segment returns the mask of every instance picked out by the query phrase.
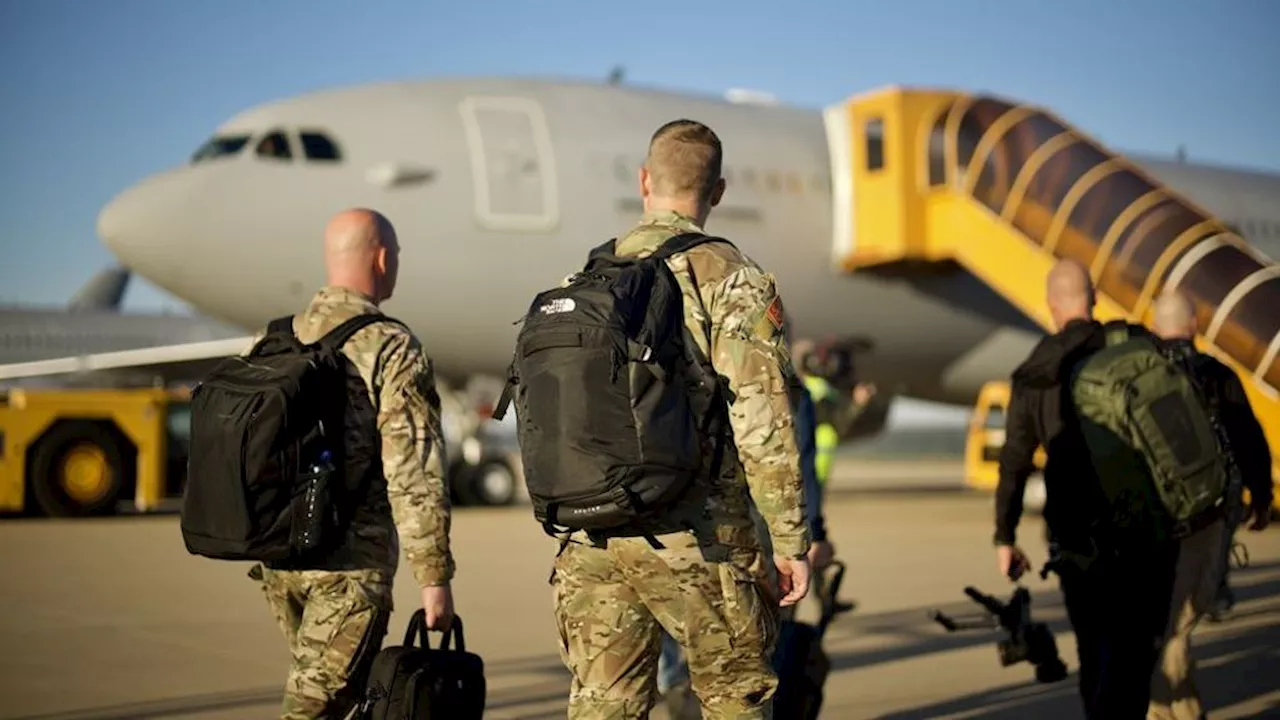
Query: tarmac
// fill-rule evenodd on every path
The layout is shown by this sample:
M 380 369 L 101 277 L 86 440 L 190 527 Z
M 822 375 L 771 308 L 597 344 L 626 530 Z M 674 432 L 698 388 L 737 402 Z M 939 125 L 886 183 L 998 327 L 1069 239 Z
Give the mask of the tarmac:
M 284 642 L 244 564 L 216 562 L 187 554 L 175 515 L 81 520 L 0 520 L 0 649 L 0 718 L 36 720 L 152 719 L 223 720 L 276 717 L 288 660 Z M 1023 581 L 1033 595 L 1033 618 L 1049 622 L 1072 675 L 1057 684 L 1037 684 L 1029 664 L 1001 667 L 994 647 L 1001 634 L 984 630 L 949 633 L 927 616 L 932 609 L 973 617 L 979 609 L 962 594 L 968 584 L 1007 601 L 1014 587 L 998 575 L 991 545 L 992 497 L 962 488 L 958 461 L 878 462 L 842 461 L 826 500 L 827 521 L 839 557 L 849 566 L 840 597 L 857 602 L 857 609 L 835 619 L 824 642 L 832 664 L 821 718 L 849 719 L 988 718 L 1078 718 L 1075 649 L 1053 577 Z M 454 515 L 453 543 L 460 572 L 455 582 L 455 607 L 464 620 L 466 645 L 485 659 L 488 683 L 487 718 L 564 718 L 569 678 L 557 655 L 548 576 L 555 543 L 544 535 L 526 506 L 490 509 L 459 508 Z M 1250 567 L 1232 574 L 1239 602 L 1227 622 L 1201 625 L 1194 638 L 1199 682 L 1212 719 L 1280 717 L 1280 530 L 1279 526 L 1262 533 L 1239 533 L 1250 554 Z M 385 645 L 399 644 L 417 599 L 411 576 L 402 565 L 395 594 L 396 608 Z M 1040 519 L 1026 517 L 1019 534 L 1034 563 L 1045 560 Z

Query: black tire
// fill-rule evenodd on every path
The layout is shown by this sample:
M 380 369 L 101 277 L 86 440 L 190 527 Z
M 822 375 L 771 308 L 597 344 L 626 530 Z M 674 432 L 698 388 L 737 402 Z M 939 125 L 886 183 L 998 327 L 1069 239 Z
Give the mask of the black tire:
M 479 465 L 466 469 L 461 485 L 461 492 L 470 504 L 486 506 L 506 506 L 514 503 L 517 489 L 518 479 L 509 464 L 503 459 L 490 457 L 481 461 Z
M 110 428 L 99 423 L 87 421 L 68 421 L 54 426 L 32 447 L 27 482 L 36 504 L 45 515 L 53 517 L 78 517 L 114 514 L 118 501 L 132 480 L 131 465 L 122 442 Z

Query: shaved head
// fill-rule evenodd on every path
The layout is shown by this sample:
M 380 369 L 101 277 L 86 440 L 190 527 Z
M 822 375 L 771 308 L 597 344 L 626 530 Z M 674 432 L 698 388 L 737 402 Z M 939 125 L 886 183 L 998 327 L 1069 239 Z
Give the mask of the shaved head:
M 644 165 L 640 171 L 641 191 L 646 210 L 673 210 L 695 218 L 701 224 L 711 208 L 718 204 L 723 193 L 724 183 L 721 177 L 722 159 L 722 147 L 718 136 L 707 126 L 692 120 L 682 119 L 663 124 L 652 136 Z
M 1153 330 L 1160 337 L 1166 339 L 1192 339 L 1196 332 L 1195 306 L 1188 296 L 1181 292 L 1175 290 L 1162 293 L 1153 306 Z
M 1094 304 L 1094 289 L 1087 269 L 1077 261 L 1064 259 L 1057 262 L 1050 270 L 1046 284 L 1046 298 L 1053 321 L 1059 329 L 1074 319 L 1086 320 L 1091 318 Z
M 328 284 L 355 290 L 372 298 L 376 304 L 391 297 L 397 276 L 399 248 L 396 233 L 390 221 L 379 212 L 363 208 L 354 208 L 340 212 L 330 219 L 324 230 L 324 254 Z

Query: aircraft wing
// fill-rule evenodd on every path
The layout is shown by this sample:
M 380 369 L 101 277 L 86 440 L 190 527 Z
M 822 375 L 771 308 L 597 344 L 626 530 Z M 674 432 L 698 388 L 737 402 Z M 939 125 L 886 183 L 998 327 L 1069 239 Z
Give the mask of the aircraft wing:
M 197 380 L 207 373 L 221 359 L 244 352 L 251 346 L 254 336 L 247 336 L 164 346 L 158 346 L 4 365 L 0 365 L 0 383 L 34 379 L 57 378 L 62 381 L 101 383 L 105 381 L 121 381 L 127 378 L 149 384 L 162 380 L 165 384 Z

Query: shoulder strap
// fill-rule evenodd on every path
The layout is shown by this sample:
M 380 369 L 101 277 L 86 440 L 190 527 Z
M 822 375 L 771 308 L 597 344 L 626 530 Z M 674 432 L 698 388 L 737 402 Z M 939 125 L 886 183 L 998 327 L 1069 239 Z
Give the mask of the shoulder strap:
M 279 332 L 292 334 L 293 330 L 292 327 L 293 315 L 288 315 L 271 320 L 268 324 L 266 329 L 268 333 L 275 333 Z
M 695 232 L 676 235 L 666 240 L 645 259 L 652 260 L 664 260 L 676 254 L 684 252 L 703 244 L 713 242 L 719 242 L 734 246 L 731 242 L 726 239 Z M 626 257 L 621 257 L 616 254 L 616 237 L 590 250 L 588 257 L 588 267 L 594 262 L 602 261 L 609 264 L 626 264 L 638 262 L 638 258 Z
M 1107 346 L 1117 345 L 1128 340 L 1131 336 L 1131 332 L 1127 323 L 1121 320 L 1107 322 L 1104 326 L 1105 336 L 1105 342 Z
M 703 244 L 713 242 L 720 242 L 734 247 L 732 243 L 723 238 L 697 233 L 685 233 L 668 239 L 649 256 L 651 259 L 664 260 L 676 254 L 684 252 Z
M 392 322 L 404 326 L 400 321 L 380 313 L 364 313 L 348 319 L 321 337 L 317 342 L 333 350 L 340 350 L 354 334 L 365 327 L 378 322 Z

